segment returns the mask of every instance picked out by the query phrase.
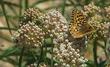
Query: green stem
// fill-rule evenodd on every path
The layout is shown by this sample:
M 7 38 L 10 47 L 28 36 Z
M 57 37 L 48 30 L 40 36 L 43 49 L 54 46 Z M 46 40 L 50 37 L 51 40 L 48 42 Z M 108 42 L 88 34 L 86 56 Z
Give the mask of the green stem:
M 21 51 L 20 57 L 19 60 L 19 67 L 22 67 L 22 61 L 25 48 L 24 46 Z
M 71 0 L 68 1 L 73 5 L 74 5 L 74 2 Z
M 19 6 L 20 4 L 19 12 L 19 16 L 23 15 L 22 14 L 22 0 L 19 0 Z
M 47 64 L 46 56 L 47 52 L 47 46 L 45 47 L 44 58 L 44 62 Z
M 107 48 L 106 49 L 107 45 L 107 40 L 104 40 L 104 46 L 105 46 L 104 50 L 107 60 L 108 64 L 110 61 L 110 59 L 108 55 L 106 50 Z
M 51 49 L 52 53 L 51 51 L 51 67 L 54 67 L 53 55 L 53 53 L 54 43 Z
M 9 28 L 5 27 L 0 27 L 0 30 L 9 30 Z M 10 30 L 12 30 L 16 31 L 18 29 L 14 28 L 10 28 Z
M 4 4 L 16 7 L 20 8 L 19 7 L 19 5 L 17 4 L 6 1 L 3 1 Z M 1 1 L 0 4 L 2 3 Z
M 93 45 L 93 54 L 95 67 L 98 67 L 97 56 L 97 36 L 94 40 Z
M 30 7 L 34 7 L 39 4 L 49 1 L 53 1 L 51 0 L 37 0 L 39 1 L 35 0 L 37 1 L 33 3 Z
M 41 50 L 39 58 L 37 63 L 37 67 L 39 67 L 39 65 L 41 61 L 43 53 L 43 46 L 41 46 Z
M 62 14 L 63 16 L 65 12 L 66 0 L 64 0 L 62 6 Z
M 37 61 L 36 55 L 32 52 L 32 54 L 33 58 Z
M 1 2 L 1 6 L 3 11 L 3 13 L 5 17 L 6 23 L 7 21 L 7 25 L 9 29 L 10 34 L 12 35 L 11 28 L 10 30 L 10 25 L 8 19 L 5 8 L 4 3 L 4 1 L 2 0 L 0 2 Z
M 25 0 L 25 9 L 29 8 L 28 7 L 28 3 L 29 5 L 28 0 Z

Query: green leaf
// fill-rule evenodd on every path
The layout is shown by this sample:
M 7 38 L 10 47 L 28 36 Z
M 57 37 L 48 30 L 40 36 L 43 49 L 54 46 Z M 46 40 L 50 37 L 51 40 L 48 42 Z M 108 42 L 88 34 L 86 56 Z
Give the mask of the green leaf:
M 52 38 L 46 38 L 44 41 L 44 46 L 51 47 L 53 43 L 53 42 Z
M 89 60 L 86 62 L 84 63 L 87 64 L 87 67 L 94 67 L 94 62 L 90 60 Z
M 34 7 L 39 4 L 42 3 L 49 1 L 52 1 L 50 0 L 41 0 L 37 1 L 30 6 L 30 7 Z
M 21 7 L 19 5 L 8 1 L 3 1 L 4 4 L 16 7 Z M 0 0 L 0 4 L 2 4 L 2 1 L 1 3 L 2 0 Z
M 11 55 L 17 52 L 19 49 L 14 47 L 10 47 L 12 48 L 9 48 L 4 51 L 0 54 L 0 59 L 2 59 Z
M 106 61 L 102 61 L 101 64 L 100 62 L 98 66 L 101 67 L 106 67 Z
M 9 28 L 7 27 L 0 27 L 0 30 L 9 30 Z M 16 31 L 18 29 L 14 28 L 10 28 L 11 30 Z

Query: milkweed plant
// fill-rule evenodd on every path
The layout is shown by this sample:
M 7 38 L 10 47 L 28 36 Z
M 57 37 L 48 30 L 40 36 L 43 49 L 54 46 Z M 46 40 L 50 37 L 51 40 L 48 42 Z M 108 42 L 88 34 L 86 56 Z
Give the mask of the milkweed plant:
M 20 67 L 109 67 L 110 65 L 110 6 L 104 6 L 103 8 L 100 6 L 98 6 L 93 2 L 88 3 L 90 4 L 84 5 L 82 8 L 72 7 L 72 9 L 68 11 L 71 11 L 77 9 L 81 11 L 87 18 L 87 23 L 91 25 L 94 29 L 94 32 L 79 38 L 74 38 L 70 33 L 70 29 L 69 31 L 70 25 L 70 21 L 74 21 L 76 20 L 72 20 L 71 14 L 71 12 L 69 16 L 71 19 L 68 19 L 64 16 L 63 11 L 61 13 L 60 9 L 54 8 L 43 11 L 35 7 L 26 8 L 22 15 L 21 14 L 20 19 L 16 31 L 13 31 L 12 33 L 10 26 L 8 26 L 9 28 L 9 32 L 10 30 L 12 34 L 11 36 L 12 41 L 14 44 L 14 46 L 5 50 L 1 53 L 0 54 L 0 58 L 1 60 L 10 59 L 9 57 L 13 57 L 14 59 L 11 60 L 14 61 L 9 63 L 11 63 L 15 66 Z M 90 59 L 89 55 L 92 55 L 92 59 Z M 2 8 L 4 11 L 3 4 L 1 4 Z M 5 17 L 7 20 L 6 16 L 6 13 L 4 12 Z M 102 49 L 102 53 L 100 53 L 100 49 Z M 90 53 L 89 49 L 93 49 L 92 50 Z M 72 3 L 72 0 L 70 0 L 70 3 Z M 62 8 L 66 8 L 66 6 Z M 64 4 L 65 6 L 65 1 Z

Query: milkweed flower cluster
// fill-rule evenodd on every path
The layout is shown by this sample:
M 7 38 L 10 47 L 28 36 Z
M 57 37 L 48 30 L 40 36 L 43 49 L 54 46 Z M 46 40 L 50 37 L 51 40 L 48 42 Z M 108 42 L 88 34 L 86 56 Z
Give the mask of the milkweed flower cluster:
M 35 24 L 41 22 L 36 20 L 41 19 L 42 14 L 38 9 L 34 8 L 30 8 L 28 9 L 24 12 L 23 18 L 22 16 L 21 20 L 19 24 L 19 28 L 17 32 L 15 33 L 14 38 L 14 39 L 18 45 L 16 46 L 27 47 L 25 48 L 37 47 L 41 47 L 42 45 L 42 41 L 43 43 L 45 33 L 44 33 L 40 27 Z
M 85 15 L 89 15 L 90 17 L 90 19 L 88 19 L 88 23 L 92 25 L 96 30 L 100 30 L 100 31 L 103 35 L 107 37 L 105 33 L 103 33 L 109 31 L 110 20 L 109 19 L 110 11 L 110 7 L 109 6 L 107 7 L 102 8 L 98 6 L 95 5 L 94 2 L 92 2 L 89 4 L 84 6 L 84 7 L 83 11 Z
M 27 24 L 28 21 L 32 21 L 31 22 L 37 23 L 37 20 L 38 22 L 41 18 L 42 19 L 43 14 L 44 13 L 40 12 L 41 11 L 35 8 L 30 8 L 28 9 L 24 12 L 24 14 L 21 18 L 21 20 L 19 26 L 21 26 Z
M 97 28 L 101 28 L 103 24 L 101 24 L 101 23 L 103 19 L 103 18 L 99 13 L 101 12 L 101 8 L 95 5 L 94 2 L 92 2 L 89 4 L 84 6 L 84 14 L 89 15 L 90 13 L 91 16 L 89 20 L 88 18 L 88 23 L 92 25 L 93 27 Z
M 58 39 L 58 35 L 62 35 L 63 36 L 66 31 L 67 33 L 68 29 L 67 24 L 68 24 L 66 20 L 58 11 L 55 10 L 51 10 L 45 14 L 43 20 L 44 18 L 43 26 L 46 30 L 47 29 L 46 33 L 51 35 L 49 36 L 55 38 L 57 37 Z
M 29 47 L 38 47 L 43 45 L 41 44 L 43 40 L 43 38 L 45 34 L 42 30 L 43 29 L 40 29 L 37 25 L 36 27 L 35 23 L 29 21 L 26 25 L 21 26 L 20 29 L 18 29 L 17 33 L 18 31 L 17 35 L 19 36 L 16 37 L 18 45 L 20 46 Z
M 81 55 L 80 54 L 80 50 L 76 49 L 73 47 L 72 46 L 72 41 L 69 41 L 68 36 L 70 34 L 66 33 L 68 32 L 68 22 L 66 20 L 59 11 L 55 10 L 51 10 L 44 14 L 45 13 L 40 13 L 39 11 L 32 8 L 33 9 L 29 9 L 24 13 L 24 17 L 22 21 L 21 19 L 20 26 L 20 28 L 19 28 L 15 37 L 16 41 L 17 39 L 18 46 L 23 46 L 27 48 L 35 47 L 38 48 L 42 46 L 43 46 L 45 38 L 48 38 L 49 37 L 53 39 L 53 43 L 54 47 L 53 46 L 53 51 L 52 55 L 54 60 L 61 62 L 59 63 L 55 63 L 54 66 L 57 67 L 67 67 L 80 66 L 84 64 L 87 60 L 88 59 L 86 59 Z M 40 24 L 37 23 L 39 22 Z M 46 65 L 45 63 L 44 65 Z
M 87 14 L 90 13 L 94 13 L 95 15 L 96 12 L 100 12 L 101 8 L 95 5 L 94 2 L 89 3 L 91 4 L 85 5 L 84 6 L 84 10 L 85 12 L 83 13 Z
M 55 60 L 62 62 L 58 64 L 56 62 L 55 66 L 57 67 L 61 67 L 59 66 L 64 67 L 83 67 L 80 65 L 84 65 L 85 62 L 87 62 L 87 58 L 86 60 L 83 56 L 80 55 L 80 50 L 79 49 L 75 49 L 71 46 L 72 44 L 73 43 L 68 41 L 70 40 L 66 39 L 64 41 L 59 44 L 61 45 L 55 45 L 54 52 L 53 50 L 54 55 L 53 59 L 54 57 L 54 61 Z M 86 67 L 86 66 L 85 65 L 85 67 Z
M 72 42 L 69 42 L 68 38 L 68 34 L 65 32 L 68 32 L 68 24 L 66 20 L 59 12 L 55 10 L 53 10 L 49 11 L 45 16 L 45 19 L 44 23 L 45 27 L 43 28 L 47 28 L 49 30 L 48 33 L 49 34 L 54 34 L 49 36 L 53 38 L 53 42 L 54 46 L 53 51 L 54 60 L 60 61 L 62 63 L 58 64 L 55 64 L 56 67 L 62 66 L 61 67 L 65 66 L 66 67 L 76 66 L 80 65 L 79 66 L 83 63 L 87 61 L 86 60 L 84 57 L 80 56 L 80 53 L 78 51 L 80 50 L 76 50 L 71 46 L 72 44 Z
M 50 66 L 45 64 L 45 63 L 41 63 L 40 62 L 39 67 L 48 67 Z M 27 66 L 28 67 L 36 67 L 36 64 L 34 63 Z
M 106 6 L 102 8 L 100 6 L 96 6 L 94 2 L 91 3 L 87 5 L 85 5 L 83 10 L 85 14 L 85 15 L 89 15 L 90 17 L 89 21 L 88 19 L 89 25 L 90 23 L 92 27 L 93 26 L 97 31 L 98 29 L 98 34 L 97 32 L 98 38 L 102 38 L 102 39 L 106 40 L 106 48 L 103 48 L 107 50 L 107 51 L 109 55 L 109 50 L 108 50 L 110 46 L 109 47 L 110 41 L 110 6 Z M 106 60 L 108 60 L 107 58 Z
M 104 8 L 106 13 L 106 16 L 109 20 L 110 18 L 110 6 Z

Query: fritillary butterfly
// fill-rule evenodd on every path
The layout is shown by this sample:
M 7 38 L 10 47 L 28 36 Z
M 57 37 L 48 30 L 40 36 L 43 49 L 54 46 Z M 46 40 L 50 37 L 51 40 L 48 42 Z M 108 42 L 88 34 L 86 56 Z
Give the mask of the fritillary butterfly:
M 73 10 L 72 13 L 72 19 L 70 23 L 69 30 L 70 34 L 75 38 L 80 38 L 85 36 L 93 32 L 93 27 L 89 24 L 87 23 L 87 19 L 85 15 L 83 15 L 83 13 L 81 11 L 77 10 Z

